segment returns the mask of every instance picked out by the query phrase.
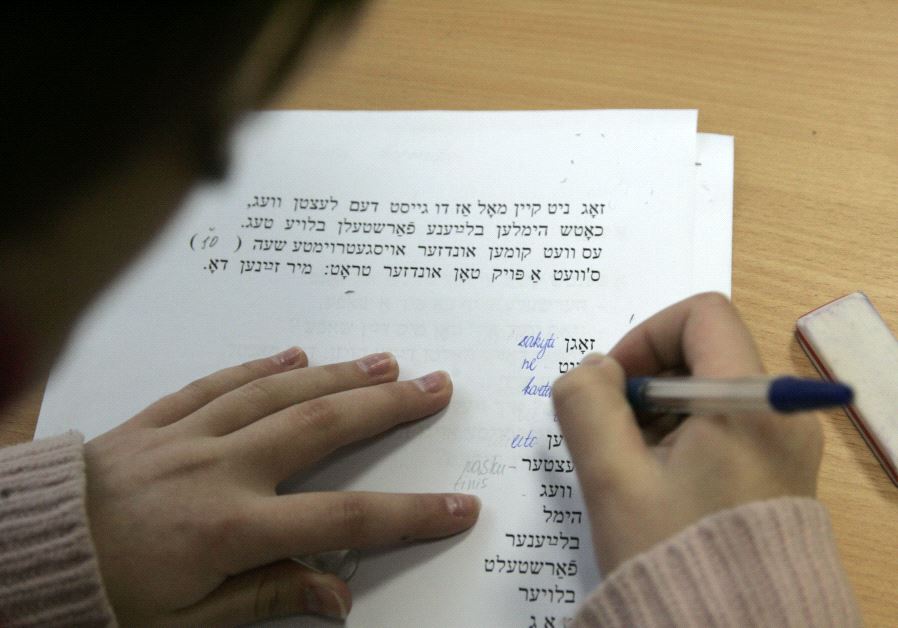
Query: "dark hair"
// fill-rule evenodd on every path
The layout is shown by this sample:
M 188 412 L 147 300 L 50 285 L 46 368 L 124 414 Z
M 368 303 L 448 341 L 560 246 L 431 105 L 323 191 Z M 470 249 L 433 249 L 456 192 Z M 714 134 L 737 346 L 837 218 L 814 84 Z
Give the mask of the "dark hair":
M 147 131 L 173 121 L 188 122 L 198 147 L 216 142 L 223 129 L 218 128 L 212 103 L 277 3 L 272 0 L 245 1 L 195 2 L 61 3 L 35 2 L 6 4 L 4 8 L 2 56 L 0 63 L 3 95 L 0 107 L 0 166 L 8 184 L 0 225 L 4 232 L 27 225 L 33 227 L 52 218 L 53 204 L 103 167 L 121 158 Z M 311 3 L 308 23 L 297 26 L 296 49 L 320 16 L 339 3 L 320 0 Z M 209 171 L 215 170 L 215 146 L 208 146 Z

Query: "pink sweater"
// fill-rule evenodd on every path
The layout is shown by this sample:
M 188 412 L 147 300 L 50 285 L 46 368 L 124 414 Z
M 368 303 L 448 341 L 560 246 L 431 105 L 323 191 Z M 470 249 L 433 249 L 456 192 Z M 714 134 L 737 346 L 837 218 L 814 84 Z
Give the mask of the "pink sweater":
M 574 625 L 578 628 L 601 626 L 860 626 L 860 615 L 838 559 L 827 513 L 817 501 L 804 498 L 784 498 L 749 504 L 712 515 L 618 567 L 596 589 L 581 608 Z M 104 590 L 86 517 L 83 438 L 74 433 L 0 450 L 0 626 L 108 626 L 116 623 Z
M 849 628 L 862 625 L 859 611 L 840 563 L 826 510 L 817 500 L 797 497 L 750 503 L 711 515 L 621 565 L 602 581 L 580 609 L 574 625 L 578 628 L 597 626 L 618 627 L 647 626 L 828 626 Z
M 0 449 L 0 626 L 102 626 L 114 623 L 114 616 L 105 594 L 87 521 L 85 501 L 85 467 L 82 436 L 72 433 L 57 437 Z

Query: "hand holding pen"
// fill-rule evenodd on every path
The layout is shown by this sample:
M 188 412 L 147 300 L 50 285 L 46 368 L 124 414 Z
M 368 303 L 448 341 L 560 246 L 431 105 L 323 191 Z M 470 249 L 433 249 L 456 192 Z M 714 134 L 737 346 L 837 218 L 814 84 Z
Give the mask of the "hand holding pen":
M 648 441 L 627 398 L 627 374 L 659 375 L 674 372 L 704 380 L 763 379 L 764 371 L 750 334 L 730 302 L 718 294 L 703 294 L 687 299 L 660 312 L 632 330 L 606 356 L 587 354 L 580 366 L 558 379 L 552 390 L 558 419 L 574 462 L 589 513 L 598 564 L 603 573 L 710 514 L 736 505 L 784 496 L 814 496 L 823 440 L 820 425 L 813 413 L 797 412 L 786 416 L 768 411 L 740 415 L 707 406 L 698 408 L 694 389 L 689 404 L 676 407 L 675 412 L 690 413 L 654 444 Z M 642 390 L 643 399 L 660 397 L 646 388 Z

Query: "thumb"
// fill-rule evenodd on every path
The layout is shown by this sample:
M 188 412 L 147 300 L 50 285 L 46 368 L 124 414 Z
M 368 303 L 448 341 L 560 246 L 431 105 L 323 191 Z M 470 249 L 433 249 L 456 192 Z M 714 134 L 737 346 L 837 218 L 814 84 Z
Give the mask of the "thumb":
M 607 489 L 619 486 L 631 477 L 634 466 L 650 460 L 650 454 L 624 393 L 626 375 L 616 359 L 593 353 L 586 356 L 578 367 L 569 372 L 555 382 L 552 392 L 557 417 L 586 495 L 600 495 Z
M 341 619 L 345 619 L 351 606 L 351 594 L 346 583 L 334 575 L 314 572 L 292 561 L 282 561 L 233 576 L 198 603 L 176 612 L 171 619 L 173 623 L 180 625 L 240 625 L 288 615 L 314 614 Z

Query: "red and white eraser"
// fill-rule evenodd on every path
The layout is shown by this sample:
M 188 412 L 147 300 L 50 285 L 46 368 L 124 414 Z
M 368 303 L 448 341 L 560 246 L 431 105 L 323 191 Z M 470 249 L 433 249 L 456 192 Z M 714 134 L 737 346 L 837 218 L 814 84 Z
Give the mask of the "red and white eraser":
M 854 292 L 824 305 L 798 319 L 796 327 L 797 339 L 821 375 L 827 379 L 843 382 L 854 389 L 854 402 L 846 408 L 849 416 L 894 483 L 898 486 L 898 342 L 876 309 L 862 292 Z

